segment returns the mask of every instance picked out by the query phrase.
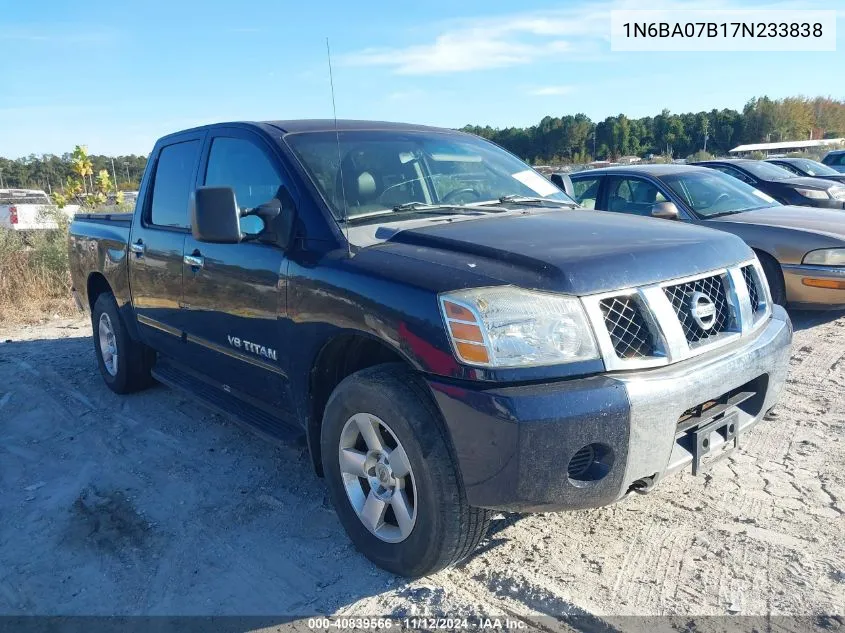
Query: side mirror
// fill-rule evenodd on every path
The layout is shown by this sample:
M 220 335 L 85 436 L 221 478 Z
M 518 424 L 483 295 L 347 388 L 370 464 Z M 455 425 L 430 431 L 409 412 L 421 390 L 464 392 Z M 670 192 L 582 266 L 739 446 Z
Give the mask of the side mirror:
M 293 231 L 295 215 L 295 204 L 287 188 L 281 186 L 275 198 L 253 209 L 247 213 L 247 217 L 252 215 L 260 217 L 264 224 L 265 229 L 259 237 L 262 241 L 274 243 L 286 250 L 289 245 Z
M 680 218 L 678 209 L 674 203 L 669 201 L 662 202 L 656 203 L 652 206 L 651 212 L 651 216 L 657 218 L 673 220 L 677 220 Z
M 550 177 L 551 182 L 571 197 L 574 197 L 574 187 L 571 179 L 568 175 L 559 173 L 553 173 Z
M 190 200 L 190 213 L 192 232 L 194 238 L 201 242 L 222 243 L 237 243 L 241 241 L 240 219 L 240 212 L 233 189 L 229 187 L 216 187 L 211 186 L 197 188 Z

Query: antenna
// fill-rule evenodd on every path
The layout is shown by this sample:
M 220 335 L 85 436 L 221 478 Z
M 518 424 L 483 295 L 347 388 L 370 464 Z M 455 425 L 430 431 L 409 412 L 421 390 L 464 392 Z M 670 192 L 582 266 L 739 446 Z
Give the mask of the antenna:
M 349 226 L 348 221 L 349 219 L 347 199 L 345 191 L 345 182 L 342 169 L 342 161 L 339 137 L 333 80 L 329 39 L 327 36 L 326 43 L 331 91 L 334 122 L 339 172 L 343 205 L 343 216 L 344 226 L 341 230 L 345 230 L 345 236 L 347 243 L 348 253 L 350 257 L 352 256 L 351 247 L 349 240 Z

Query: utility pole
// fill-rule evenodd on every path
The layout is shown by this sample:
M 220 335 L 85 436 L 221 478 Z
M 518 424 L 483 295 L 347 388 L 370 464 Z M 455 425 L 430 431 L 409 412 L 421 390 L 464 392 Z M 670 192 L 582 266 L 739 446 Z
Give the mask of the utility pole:
M 3 184 L 2 175 L 2 169 L 0 169 L 0 189 L 4 188 Z
M 112 172 L 114 184 L 115 192 L 117 192 L 117 182 L 115 168 L 114 162 L 114 158 L 112 156 L 111 158 Z
M 129 170 L 128 168 L 129 164 L 128 162 L 124 162 L 123 164 L 125 168 L 126 172 L 126 181 L 128 186 L 130 182 L 131 182 L 129 174 Z

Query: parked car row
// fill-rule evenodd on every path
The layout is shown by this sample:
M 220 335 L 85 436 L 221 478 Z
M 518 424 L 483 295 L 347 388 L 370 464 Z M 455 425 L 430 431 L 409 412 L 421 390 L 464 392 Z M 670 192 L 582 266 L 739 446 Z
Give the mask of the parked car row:
M 722 159 L 691 163 L 720 171 L 736 178 L 769 195 L 780 203 L 790 205 L 802 205 L 838 209 L 845 209 L 845 185 L 834 181 L 816 177 L 799 176 L 784 167 L 769 162 L 747 159 Z
M 784 177 L 781 171 L 791 177 L 791 172 L 766 162 L 746 160 L 708 161 L 694 165 L 651 165 L 607 168 L 571 174 L 571 193 L 579 204 L 592 209 L 675 220 L 710 227 L 737 235 L 753 248 L 765 272 L 774 303 L 796 307 L 845 308 L 845 214 L 841 210 L 784 205 L 772 194 L 779 193 L 782 200 L 787 190 L 806 191 L 813 179 Z M 835 191 L 839 185 L 818 179 L 822 184 L 813 190 Z

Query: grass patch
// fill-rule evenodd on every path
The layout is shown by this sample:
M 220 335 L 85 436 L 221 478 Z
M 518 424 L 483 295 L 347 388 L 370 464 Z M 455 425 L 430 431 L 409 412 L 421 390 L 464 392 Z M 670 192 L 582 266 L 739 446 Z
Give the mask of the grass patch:
M 77 312 L 70 292 L 71 284 L 68 263 L 68 221 L 63 215 L 56 213 L 56 219 L 59 226 L 58 230 L 36 231 L 25 234 L 0 228 L 0 324 L 40 322 L 55 315 L 68 316 Z

